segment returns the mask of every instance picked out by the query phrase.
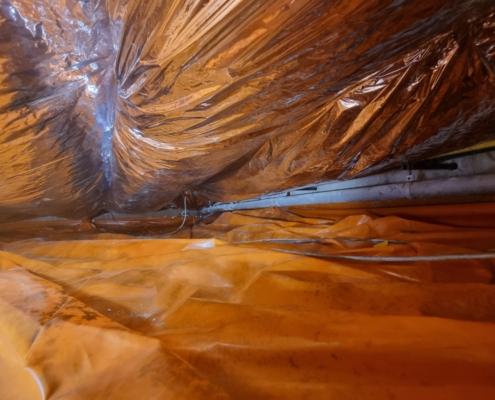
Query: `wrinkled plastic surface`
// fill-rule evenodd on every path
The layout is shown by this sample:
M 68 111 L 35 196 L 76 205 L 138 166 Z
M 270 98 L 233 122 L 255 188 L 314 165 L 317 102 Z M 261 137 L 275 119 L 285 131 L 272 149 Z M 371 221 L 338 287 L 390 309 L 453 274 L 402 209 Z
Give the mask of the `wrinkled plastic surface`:
M 495 12 L 492 0 L 352 0 L 338 1 L 316 0 L 169 0 L 0 0 L 0 212 L 2 219 L 50 215 L 75 217 L 93 216 L 103 209 L 140 212 L 159 209 L 190 190 L 202 201 L 232 200 L 328 178 L 344 178 L 370 172 L 408 160 L 443 153 L 492 137 L 495 122 L 494 49 Z
M 0 0 L 0 183 L 2 188 L 0 196 L 0 213 L 2 218 L 29 215 L 50 215 L 79 216 L 94 214 L 101 206 L 105 185 L 102 157 L 102 135 L 106 125 L 100 118 L 102 104 L 112 104 L 107 99 L 112 92 L 105 82 L 112 73 L 110 56 L 112 49 L 109 39 L 109 20 L 105 7 L 94 1 L 84 2 L 69 0 L 40 0 L 12 1 Z
M 414 255 L 481 252 L 495 249 L 495 204 L 372 210 L 343 210 L 312 208 L 225 214 L 215 221 L 192 228 L 195 239 L 133 238 L 129 236 L 95 235 L 92 240 L 31 240 L 3 244 L 0 254 L 0 392 L 1 400 L 70 399 L 120 400 L 133 399 L 372 399 L 493 399 L 495 395 L 495 293 L 493 260 L 403 263 L 373 263 L 339 262 L 274 251 L 272 239 L 319 239 L 326 252 Z M 294 249 L 305 243 L 291 242 Z

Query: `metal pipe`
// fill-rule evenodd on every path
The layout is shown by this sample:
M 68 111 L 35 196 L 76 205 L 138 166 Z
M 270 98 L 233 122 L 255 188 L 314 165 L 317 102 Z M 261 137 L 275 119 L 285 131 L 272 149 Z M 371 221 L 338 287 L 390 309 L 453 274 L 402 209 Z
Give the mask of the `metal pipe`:
M 256 199 L 229 203 L 218 203 L 200 210 L 202 214 L 209 214 L 229 211 L 275 207 L 283 207 L 307 205 L 348 203 L 359 202 L 382 202 L 402 200 L 422 200 L 440 197 L 482 195 L 490 195 L 495 194 L 495 174 L 454 177 L 443 179 L 436 179 L 397 183 L 389 183 L 365 187 L 338 188 L 332 189 L 332 184 L 325 184 L 325 190 L 320 190 L 310 193 L 304 193 L 298 192 L 294 194 L 288 192 L 284 194 L 272 195 Z

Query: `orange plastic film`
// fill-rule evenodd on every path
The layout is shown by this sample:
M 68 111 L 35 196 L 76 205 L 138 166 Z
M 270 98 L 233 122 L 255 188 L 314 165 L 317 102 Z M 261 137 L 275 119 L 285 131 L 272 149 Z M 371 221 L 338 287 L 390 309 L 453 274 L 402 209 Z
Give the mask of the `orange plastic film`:
M 162 399 L 268 399 L 339 398 L 380 399 L 393 397 L 404 399 L 491 399 L 495 394 L 495 299 L 493 259 L 477 260 L 397 262 L 361 262 L 325 258 L 324 255 L 349 254 L 385 255 L 394 249 L 394 254 L 404 256 L 487 253 L 495 248 L 493 230 L 469 218 L 466 206 L 360 210 L 335 210 L 324 208 L 255 211 L 223 215 L 213 222 L 192 228 L 195 239 L 136 238 L 122 235 L 111 238 L 96 235 L 90 240 L 27 240 L 3 244 L 0 260 L 0 399 L 134 399 L 138 397 Z M 306 241 L 319 238 L 318 257 L 287 253 L 282 244 L 270 241 L 290 238 L 292 250 L 309 245 Z M 494 219 L 494 204 L 470 206 L 485 221 Z

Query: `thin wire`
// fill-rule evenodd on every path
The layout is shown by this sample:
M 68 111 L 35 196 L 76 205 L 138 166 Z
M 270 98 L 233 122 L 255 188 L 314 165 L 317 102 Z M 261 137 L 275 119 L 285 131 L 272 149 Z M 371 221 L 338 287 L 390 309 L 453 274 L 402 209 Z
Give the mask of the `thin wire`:
M 174 235 L 180 232 L 184 227 L 186 223 L 188 216 L 187 202 L 187 198 L 188 197 L 184 196 L 184 205 L 182 215 L 183 213 L 183 218 L 182 222 L 179 227 L 175 230 L 166 234 L 168 236 Z
M 328 259 L 361 261 L 366 262 L 383 262 L 387 263 L 392 262 L 397 262 L 401 263 L 427 261 L 444 261 L 467 260 L 495 259 L 495 253 L 491 252 L 485 253 L 463 254 L 447 254 L 427 256 L 361 256 L 349 255 L 325 254 L 274 248 L 273 250 L 279 251 L 284 253 L 307 256 L 311 257 Z

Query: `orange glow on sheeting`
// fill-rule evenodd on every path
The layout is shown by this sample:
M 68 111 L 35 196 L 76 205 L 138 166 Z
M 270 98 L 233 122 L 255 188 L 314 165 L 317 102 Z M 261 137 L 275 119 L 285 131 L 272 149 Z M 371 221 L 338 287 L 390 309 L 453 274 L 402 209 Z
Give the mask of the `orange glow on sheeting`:
M 193 239 L 140 238 L 104 235 L 90 240 L 43 241 L 29 240 L 4 244 L 0 257 L 0 394 L 1 400 L 66 399 L 330 399 L 495 399 L 495 297 L 493 260 L 401 263 L 352 262 L 288 254 L 286 250 L 309 251 L 323 255 L 336 254 L 387 255 L 474 254 L 495 249 L 494 204 L 480 205 L 382 210 L 337 211 L 324 208 L 256 211 L 224 215 L 212 223 L 193 228 Z

